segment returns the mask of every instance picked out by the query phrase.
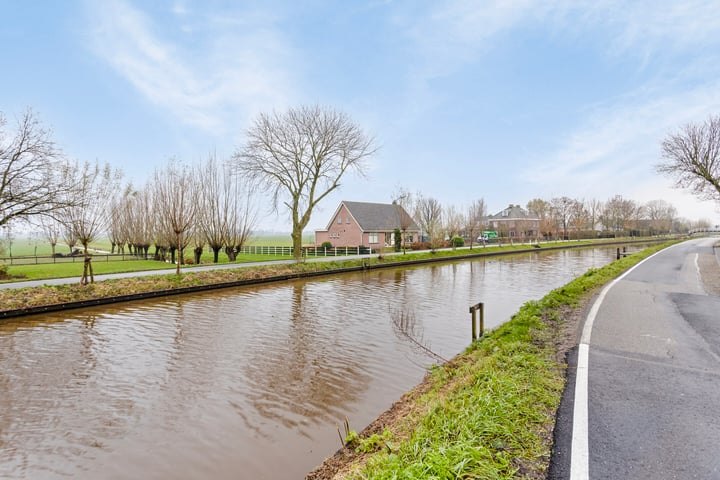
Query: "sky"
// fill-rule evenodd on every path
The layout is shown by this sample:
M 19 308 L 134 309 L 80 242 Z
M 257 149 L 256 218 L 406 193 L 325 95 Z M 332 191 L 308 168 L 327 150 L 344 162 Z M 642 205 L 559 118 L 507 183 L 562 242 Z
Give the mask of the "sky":
M 11 124 L 30 107 L 69 158 L 107 162 L 122 169 L 128 181 L 140 186 L 172 157 L 194 164 L 214 153 L 227 161 L 243 144 L 247 130 L 259 113 L 282 112 L 291 107 L 319 104 L 343 111 L 373 138 L 379 150 L 368 160 L 365 177 L 344 176 L 341 187 L 318 205 L 307 229 L 323 229 L 341 200 L 389 203 L 400 188 L 461 208 L 482 197 L 491 213 L 537 198 L 569 197 L 604 201 L 618 194 L 641 203 L 658 199 L 669 201 L 682 217 L 720 222 L 719 206 L 672 187 L 673 181 L 656 173 L 663 139 L 690 122 L 699 123 L 720 112 L 720 1 L 708 1 L 521 0 L 279 1 L 0 0 L 3 72 L 0 76 L 0 108 Z M 262 208 L 258 229 L 290 231 L 288 214 Z

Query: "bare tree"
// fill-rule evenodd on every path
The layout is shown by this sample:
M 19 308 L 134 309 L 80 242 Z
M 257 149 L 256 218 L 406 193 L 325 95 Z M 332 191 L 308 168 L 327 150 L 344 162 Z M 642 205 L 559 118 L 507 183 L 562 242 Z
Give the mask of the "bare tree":
M 68 228 L 72 230 L 74 238 L 83 246 L 84 262 L 83 274 L 80 283 L 84 285 L 94 282 L 91 259 L 88 248 L 90 243 L 94 241 L 100 233 L 103 233 L 109 221 L 109 208 L 111 199 L 119 189 L 121 173 L 113 169 L 107 164 L 102 166 L 97 163 L 85 163 L 83 166 L 74 166 L 77 192 L 75 206 L 65 208 L 63 218 Z
M 598 222 L 599 222 L 603 208 L 604 208 L 603 202 L 596 199 L 591 199 L 586 202 L 585 208 L 588 214 L 589 227 L 592 231 L 596 232 Z M 597 234 L 595 233 L 595 237 Z
M 665 161 L 657 165 L 657 171 L 674 178 L 677 187 L 690 189 L 693 193 L 701 198 L 720 201 L 720 115 L 711 116 L 701 125 L 691 123 L 687 124 L 677 133 L 669 135 L 662 143 L 662 155 Z
M 416 211 L 415 216 L 423 232 L 429 237 L 432 250 L 436 249 L 439 243 L 442 229 L 442 214 L 443 210 L 439 201 L 431 197 L 427 197 L 419 196 L 416 202 Z
M 576 239 L 580 240 L 580 233 L 586 230 L 590 224 L 590 215 L 586 208 L 585 201 L 573 200 L 570 213 L 570 224 L 576 233 Z
M 195 185 L 193 181 L 193 172 L 187 167 L 176 161 L 171 159 L 167 167 L 161 170 L 156 170 L 153 177 L 154 197 L 154 207 L 159 216 L 161 230 L 166 236 L 172 253 L 175 249 L 178 254 L 176 272 L 179 276 L 183 258 L 183 252 L 190 240 L 188 233 L 194 225 L 198 209 Z
M 109 211 L 110 219 L 108 233 L 111 244 L 111 253 L 114 254 L 117 247 L 117 253 L 124 253 L 126 243 L 129 244 L 130 240 L 128 224 L 129 224 L 129 213 L 127 209 L 128 198 L 134 193 L 131 186 L 128 186 L 121 196 L 114 197 L 110 200 Z
M 230 261 L 235 261 L 237 255 L 242 247 L 248 240 L 257 221 L 257 206 L 252 195 L 244 187 L 240 176 L 232 173 L 231 166 L 219 163 L 213 154 L 201 167 L 199 174 L 198 196 L 201 206 L 198 218 L 199 231 L 205 241 L 213 252 L 213 259 L 216 264 L 219 260 L 219 252 L 224 247 Z
M 544 236 L 551 236 L 555 225 L 555 220 L 552 214 L 552 211 L 550 203 L 540 198 L 536 198 L 529 201 L 526 207 L 529 213 L 533 214 L 539 218 L 539 225 L 540 233 Z
M 230 261 L 234 262 L 238 254 L 242 248 L 252 236 L 252 232 L 257 222 L 257 209 L 253 201 L 252 192 L 242 190 L 240 182 L 236 182 L 231 184 L 230 197 L 230 203 L 225 224 L 224 236 L 225 240 L 225 251 Z
M 646 214 L 650 224 L 650 235 L 663 234 L 671 233 L 674 221 L 677 216 L 677 211 L 674 206 L 663 200 L 653 200 L 646 203 L 645 208 Z
M 550 210 L 558 228 L 562 229 L 562 236 L 563 240 L 568 240 L 568 227 L 572 214 L 574 203 L 572 199 L 568 197 L 556 197 L 551 199 L 550 200 Z
M 401 246 L 404 254 L 407 238 L 407 231 L 415 222 L 408 212 L 414 211 L 414 197 L 409 191 L 399 186 L 398 186 L 392 202 L 396 207 L 398 219 L 398 227 L 401 233 Z
M 70 224 L 65 220 L 67 219 L 62 219 L 61 222 L 63 226 L 62 231 L 62 238 L 65 243 L 68 247 L 71 255 L 73 253 L 77 244 L 77 239 L 76 234 L 74 230 Z
M 636 205 L 634 201 L 626 199 L 619 195 L 617 195 L 605 202 L 602 214 L 600 219 L 605 229 L 614 232 L 623 232 L 630 227 L 630 223 L 636 211 Z
M 298 108 L 292 108 L 281 114 L 260 114 L 247 134 L 248 138 L 247 144 L 234 155 L 240 171 L 251 185 L 270 193 L 272 204 L 277 212 L 281 204 L 288 209 L 292 220 L 293 256 L 299 261 L 302 254 L 302 232 L 309 222 L 314 207 L 340 185 L 340 180 L 350 170 L 362 175 L 364 171 L 363 160 L 374 153 L 373 141 L 345 114 L 327 107 L 315 106 L 303 106 Z
M 201 212 L 198 219 L 200 230 L 209 247 L 213 252 L 213 260 L 216 264 L 219 260 L 219 253 L 226 242 L 225 236 L 227 229 L 227 218 L 230 207 L 231 197 L 226 190 L 232 181 L 230 175 L 225 175 L 214 154 L 201 166 L 198 176 L 199 180 L 199 198 Z
M 56 246 L 61 235 L 62 231 L 62 226 L 59 222 L 54 219 L 50 217 L 44 217 L 40 216 L 40 227 L 42 231 L 43 236 L 48 242 L 51 246 L 52 255 L 55 256 L 56 252 Z
M 630 217 L 631 223 L 630 225 L 631 229 L 631 236 L 643 236 L 643 231 L 642 226 L 643 222 L 646 218 L 646 214 L 645 207 L 637 202 L 633 201 L 633 209 Z
M 450 241 L 454 251 L 456 246 L 453 240 L 454 237 L 459 236 L 461 230 L 466 222 L 464 214 L 457 208 L 453 205 L 445 206 L 443 217 L 443 227 L 445 235 Z
M 68 201 L 74 199 L 70 194 L 75 185 L 61 181 L 66 177 L 69 166 L 52 140 L 50 131 L 42 127 L 32 111 L 28 109 L 19 121 L 14 133 L 6 132 L 7 120 L 0 111 L 0 227 L 15 219 L 27 219 L 33 216 L 51 214 L 68 205 Z
M 465 230 L 470 239 L 470 248 L 472 249 L 473 242 L 482 230 L 482 227 L 484 220 L 487 216 L 487 208 L 484 199 L 480 198 L 472 202 L 469 207 L 465 216 Z

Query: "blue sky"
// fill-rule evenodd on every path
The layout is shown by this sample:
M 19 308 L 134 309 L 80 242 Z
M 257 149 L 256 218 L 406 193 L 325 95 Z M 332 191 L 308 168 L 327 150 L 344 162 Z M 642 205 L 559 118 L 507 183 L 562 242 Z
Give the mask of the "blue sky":
M 381 150 L 369 161 L 367 178 L 346 177 L 341 190 L 322 202 L 309 227 L 323 228 L 341 200 L 389 202 L 397 186 L 461 207 L 482 196 L 493 214 L 511 203 L 525 205 L 529 199 L 562 196 L 603 201 L 617 194 L 641 202 L 662 198 L 674 204 L 682 217 L 720 222 L 717 205 L 671 188 L 671 181 L 654 173 L 663 137 L 688 122 L 698 122 L 720 112 L 720 1 L 461 1 L 179 1 L 29 1 L 0 0 L 3 72 L 0 76 L 0 109 L 11 120 L 30 106 L 53 132 L 55 140 L 70 157 L 85 160 L 98 159 L 119 166 L 134 183 L 141 184 L 154 168 L 173 156 L 192 164 L 213 152 L 227 159 L 243 141 L 245 131 L 256 114 L 304 104 L 325 104 L 345 111 L 375 138 Z M 262 216 L 260 227 L 288 231 L 286 214 Z

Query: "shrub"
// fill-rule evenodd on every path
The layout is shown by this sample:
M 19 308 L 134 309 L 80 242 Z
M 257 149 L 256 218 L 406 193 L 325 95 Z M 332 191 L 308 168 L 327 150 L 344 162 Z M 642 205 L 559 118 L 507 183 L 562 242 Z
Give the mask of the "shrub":
M 430 242 L 414 242 L 408 246 L 412 250 L 427 250 L 431 249 L 431 245 Z
M 324 241 L 326 242 L 322 242 L 322 245 L 321 243 L 320 248 L 332 248 L 332 243 L 329 241 Z
M 394 248 L 395 252 L 399 252 L 401 249 L 402 238 L 400 229 L 395 227 L 394 232 Z
M 459 247 L 463 247 L 464 245 L 464 240 L 462 237 L 458 236 L 454 236 L 451 240 L 451 246 L 454 248 Z

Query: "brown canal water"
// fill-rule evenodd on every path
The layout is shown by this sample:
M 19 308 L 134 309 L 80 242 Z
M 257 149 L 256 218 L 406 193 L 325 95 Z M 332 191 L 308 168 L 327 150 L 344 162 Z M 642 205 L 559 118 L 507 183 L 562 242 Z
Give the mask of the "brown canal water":
M 350 274 L 173 297 L 38 316 L 0 323 L 0 478 L 57 479 L 281 479 L 300 478 L 340 447 L 337 428 L 347 418 L 351 428 L 359 431 L 420 380 L 435 359 L 409 341 L 396 324 L 399 317 L 411 321 L 404 326 L 419 341 L 443 358 L 451 358 L 470 344 L 471 331 L 469 306 L 483 300 L 486 305 L 486 326 L 492 328 L 507 320 L 526 301 L 539 298 L 587 270 L 615 260 L 614 248 L 543 253 Z

